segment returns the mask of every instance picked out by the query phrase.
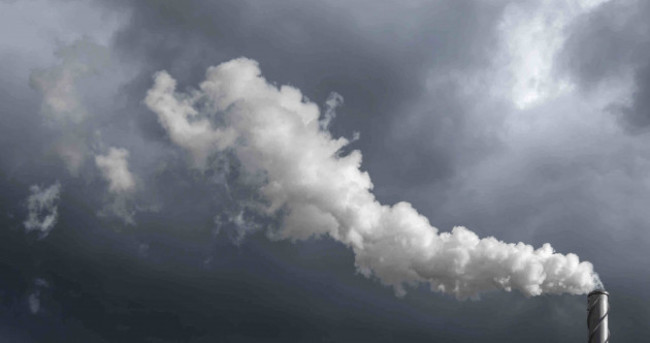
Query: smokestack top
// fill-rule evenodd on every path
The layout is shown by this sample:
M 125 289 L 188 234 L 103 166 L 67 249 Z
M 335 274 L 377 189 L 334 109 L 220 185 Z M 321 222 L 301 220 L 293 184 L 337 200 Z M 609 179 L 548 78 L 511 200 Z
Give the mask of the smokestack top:
M 597 289 L 592 291 L 588 294 L 588 298 L 589 297 L 593 295 L 601 294 L 609 296 L 609 292 L 608 292 L 603 289 Z
M 602 289 L 598 289 L 589 293 L 587 300 L 588 305 L 587 308 L 588 314 L 587 318 L 588 334 L 588 343 L 608 343 L 610 339 L 610 334 L 608 322 L 609 306 L 609 293 Z

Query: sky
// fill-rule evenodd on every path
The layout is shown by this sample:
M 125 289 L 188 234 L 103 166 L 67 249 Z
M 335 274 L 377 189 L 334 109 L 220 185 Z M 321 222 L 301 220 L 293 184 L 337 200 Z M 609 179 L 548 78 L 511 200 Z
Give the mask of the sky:
M 586 293 L 598 287 L 596 274 L 610 293 L 610 327 L 613 341 L 647 341 L 650 335 L 643 325 L 650 321 L 650 260 L 646 249 L 650 243 L 650 55 L 650 3 L 638 0 L 422 1 L 246 1 L 0 0 L 0 340 L 4 342 L 504 342 L 586 341 Z

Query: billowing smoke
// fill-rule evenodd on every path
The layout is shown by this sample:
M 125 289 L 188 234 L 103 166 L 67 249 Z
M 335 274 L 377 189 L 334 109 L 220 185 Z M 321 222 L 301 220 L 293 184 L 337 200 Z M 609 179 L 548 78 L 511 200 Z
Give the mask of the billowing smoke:
M 360 170 L 362 155 L 357 149 L 345 155 L 340 150 L 350 142 L 344 138 L 333 138 L 323 123 L 332 117 L 321 118 L 318 106 L 304 98 L 298 89 L 287 86 L 278 87 L 264 80 L 256 62 L 244 57 L 208 69 L 206 78 L 198 90 L 185 94 L 176 93 L 176 81 L 164 71 L 156 74 L 154 84 L 147 94 L 145 103 L 154 112 L 174 143 L 188 150 L 196 166 L 203 168 L 210 155 L 226 149 L 234 152 L 248 173 L 265 176 L 265 182 L 260 191 L 268 202 L 261 209 L 268 214 L 285 213 L 280 228 L 269 235 L 277 239 L 301 240 L 314 236 L 327 235 L 351 248 L 355 255 L 355 265 L 364 276 L 376 276 L 382 283 L 394 287 L 397 294 L 404 294 L 406 285 L 428 284 L 432 290 L 453 294 L 459 298 L 473 297 L 482 292 L 499 289 L 518 290 L 527 296 L 564 293 L 581 294 L 591 291 L 599 282 L 591 263 L 582 261 L 574 254 L 558 254 L 548 243 L 537 249 L 523 243 L 511 244 L 489 237 L 482 239 L 465 227 L 456 227 L 450 232 L 439 232 L 406 201 L 390 206 L 379 203 L 371 191 L 373 187 L 369 174 Z

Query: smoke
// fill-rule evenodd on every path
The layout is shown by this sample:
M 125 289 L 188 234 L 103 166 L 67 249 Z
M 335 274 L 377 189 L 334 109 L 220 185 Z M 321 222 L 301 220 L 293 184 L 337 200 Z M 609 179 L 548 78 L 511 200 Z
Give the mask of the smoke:
M 88 108 L 84 105 L 94 98 L 97 103 L 96 93 L 100 94 L 102 99 L 112 98 L 106 94 L 111 87 L 106 85 L 119 79 L 119 73 L 110 76 L 107 70 L 114 70 L 115 62 L 111 57 L 108 47 L 97 43 L 90 37 L 84 36 L 67 45 L 60 45 L 55 53 L 58 62 L 48 67 L 30 70 L 29 85 L 41 95 L 41 114 L 45 122 L 59 137 L 52 144 L 53 149 L 62 159 L 70 174 L 74 177 L 87 176 L 80 173 L 87 173 L 86 162 L 90 157 L 100 174 L 108 183 L 108 194 L 103 208 L 97 213 L 101 216 L 117 216 L 127 224 L 135 225 L 134 216 L 137 210 L 133 200 L 136 194 L 136 179 L 128 166 L 129 149 L 110 147 L 107 152 L 102 154 L 106 149 L 101 139 L 103 129 L 109 128 L 101 113 L 101 107 Z
M 115 193 L 127 192 L 133 190 L 135 186 L 135 180 L 128 168 L 128 163 L 127 159 L 129 155 L 128 149 L 111 147 L 106 155 L 95 155 L 95 161 L 96 165 L 101 171 L 103 176 L 109 183 L 109 191 Z
M 98 212 L 99 216 L 104 217 L 113 215 L 121 219 L 125 224 L 132 225 L 136 225 L 135 218 L 136 210 L 133 205 L 133 198 L 136 187 L 136 182 L 135 178 L 129 169 L 128 158 L 130 154 L 128 150 L 124 148 L 120 148 L 110 147 L 106 155 L 96 154 L 94 158 L 96 167 L 99 169 L 103 177 L 108 183 L 109 196 L 107 201 L 102 210 Z
M 339 94 L 333 91 L 328 97 L 325 103 L 326 107 L 325 112 L 320 120 L 320 127 L 323 131 L 329 129 L 329 126 L 336 116 L 336 109 L 342 105 L 343 105 L 344 101 L 343 97 Z
M 24 223 L 26 232 L 38 231 L 40 239 L 45 238 L 54 227 L 58 219 L 58 208 L 57 204 L 60 196 L 61 185 L 58 182 L 45 189 L 41 189 L 37 184 L 30 187 L 31 194 L 27 200 L 28 216 Z
M 166 130 L 174 143 L 190 151 L 194 162 L 197 167 L 205 167 L 206 159 L 216 150 L 221 150 L 233 144 L 234 132 L 228 129 L 224 130 L 212 127 L 210 121 L 206 118 L 197 118 L 198 112 L 192 105 L 198 100 L 196 96 L 183 98 L 179 95 L 174 95 L 175 81 L 166 72 L 156 74 L 156 89 L 151 91 L 145 102 L 151 110 L 155 106 L 159 121 Z M 156 97 L 156 93 L 161 94 Z
M 34 315 L 38 314 L 41 310 L 41 291 L 45 289 L 50 288 L 48 282 L 40 278 L 34 279 L 34 289 L 27 299 L 29 309 L 31 314 Z
M 345 138 L 334 138 L 322 125 L 332 117 L 321 118 L 318 106 L 305 99 L 298 89 L 288 86 L 278 87 L 269 83 L 262 77 L 257 62 L 243 57 L 208 69 L 200 89 L 187 94 L 177 93 L 175 80 L 163 70 L 154 76 L 154 85 L 146 95 L 145 104 L 154 112 L 174 143 L 188 150 L 199 167 L 204 165 L 208 156 L 223 150 L 233 151 L 248 173 L 265 176 L 265 182 L 259 191 L 268 202 L 259 209 L 269 215 L 285 213 L 279 230 L 268 233 L 274 239 L 301 240 L 316 236 L 327 235 L 351 248 L 355 255 L 356 268 L 365 276 L 378 278 L 383 284 L 392 286 L 398 295 L 404 294 L 406 285 L 427 284 L 432 290 L 452 294 L 459 298 L 475 297 L 481 292 L 496 290 L 517 290 L 528 296 L 565 293 L 582 294 L 591 291 L 599 281 L 591 263 L 580 260 L 575 254 L 558 254 L 548 243 L 537 249 L 522 243 L 505 243 L 493 237 L 481 238 L 465 227 L 456 227 L 450 232 L 441 232 L 407 202 L 400 202 L 391 206 L 380 204 L 372 193 L 373 184 L 367 172 L 360 170 L 362 155 L 357 149 L 343 156 L 341 149 L 350 142 Z

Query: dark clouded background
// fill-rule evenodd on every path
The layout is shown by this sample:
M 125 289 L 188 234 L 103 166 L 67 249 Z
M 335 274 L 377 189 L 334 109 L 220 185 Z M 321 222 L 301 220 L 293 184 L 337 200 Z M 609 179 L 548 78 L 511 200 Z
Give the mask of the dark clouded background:
M 0 4 L 0 336 L 2 342 L 378 342 L 580 342 L 586 340 L 586 296 L 569 294 L 526 297 L 519 291 L 489 291 L 476 300 L 458 300 L 452 295 L 430 291 L 426 284 L 407 288 L 403 297 L 355 268 L 356 245 L 327 235 L 297 241 L 269 239 L 283 227 L 284 214 L 263 213 L 257 206 L 265 200 L 262 181 L 249 174 L 233 149 L 199 156 L 205 146 L 177 135 L 146 99 L 158 71 L 165 70 L 177 83 L 178 99 L 190 102 L 209 68 L 242 56 L 256 61 L 269 84 L 293 86 L 325 113 L 336 113 L 328 128 L 333 137 L 351 139 L 339 156 L 358 150 L 364 155 L 361 169 L 371 176 L 377 201 L 390 205 L 406 200 L 443 233 L 460 224 L 485 237 L 540 246 L 549 242 L 560 254 L 574 253 L 593 264 L 611 295 L 610 323 L 613 341 L 648 341 L 650 260 L 650 59 L 650 7 L 646 1 L 583 0 L 559 1 L 150 1 L 2 0 Z

